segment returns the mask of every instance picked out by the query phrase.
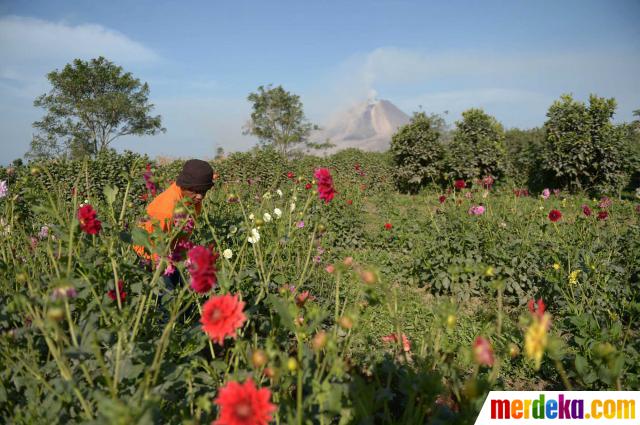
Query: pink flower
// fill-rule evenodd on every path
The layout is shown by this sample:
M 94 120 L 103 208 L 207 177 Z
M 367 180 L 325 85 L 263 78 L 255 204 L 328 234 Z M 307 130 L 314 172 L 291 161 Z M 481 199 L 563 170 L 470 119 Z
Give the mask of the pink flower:
M 396 333 L 394 333 L 381 337 L 381 340 L 385 343 L 396 343 L 398 342 L 398 338 Z M 408 353 L 411 349 L 411 345 L 410 341 L 407 336 L 406 336 L 403 332 L 401 336 L 402 340 L 403 350 Z
M 545 199 L 545 200 L 549 198 L 550 194 L 550 190 L 547 188 L 545 188 L 542 192 L 541 196 Z
M 486 338 L 478 336 L 475 341 L 473 345 L 473 349 L 475 361 L 480 365 L 492 367 L 494 363 L 494 359 L 493 350 L 490 343 Z
M 471 215 L 480 215 L 484 214 L 485 210 L 485 207 L 481 205 L 476 206 L 474 205 L 468 210 L 468 214 Z

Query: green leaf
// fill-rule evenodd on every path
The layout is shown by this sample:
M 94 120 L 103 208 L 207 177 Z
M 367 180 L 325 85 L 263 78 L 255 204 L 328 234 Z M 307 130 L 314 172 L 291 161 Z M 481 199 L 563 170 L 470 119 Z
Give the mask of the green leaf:
M 103 189 L 103 193 L 109 205 L 113 205 L 115 201 L 117 194 L 119 190 L 118 187 L 111 186 L 109 185 L 105 185 Z

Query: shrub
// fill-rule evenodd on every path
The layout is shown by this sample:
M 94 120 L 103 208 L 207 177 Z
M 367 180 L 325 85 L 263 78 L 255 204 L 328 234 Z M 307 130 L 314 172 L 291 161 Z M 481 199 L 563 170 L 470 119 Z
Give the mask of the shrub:
M 470 109 L 462 113 L 462 120 L 457 122 L 453 140 L 448 151 L 449 179 L 461 178 L 469 180 L 492 176 L 500 179 L 505 173 L 505 160 L 504 131 L 502 125 L 493 117 L 487 114 L 481 109 Z
M 548 119 L 545 124 L 546 140 L 544 153 L 543 170 L 549 172 L 556 186 L 573 190 L 585 190 L 593 192 L 605 192 L 622 189 L 627 181 L 630 167 L 629 156 L 629 146 L 624 141 L 623 130 L 613 125 L 611 120 L 615 112 L 616 105 L 615 98 L 608 99 L 590 95 L 589 106 L 573 99 L 571 95 L 563 95 L 560 99 L 554 102 L 547 113 Z
M 394 178 L 397 188 L 404 192 L 415 193 L 429 183 L 434 183 L 440 180 L 442 175 L 442 163 L 445 150 L 439 140 L 440 136 L 438 129 L 441 125 L 442 119 L 435 115 L 427 116 L 424 112 L 414 113 L 410 123 L 400 128 L 397 133 L 393 135 L 391 145 L 391 152 L 394 164 Z

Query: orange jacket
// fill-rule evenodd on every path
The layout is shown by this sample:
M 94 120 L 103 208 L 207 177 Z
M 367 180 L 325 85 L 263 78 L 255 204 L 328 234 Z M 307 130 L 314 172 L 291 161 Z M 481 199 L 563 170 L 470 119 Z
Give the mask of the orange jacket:
M 148 206 L 146 210 L 149 219 L 139 224 L 139 227 L 143 228 L 149 233 L 154 233 L 154 224 L 159 224 L 162 231 L 166 232 L 170 230 L 173 218 L 174 209 L 179 201 L 184 198 L 181 188 L 174 182 L 164 191 L 155 198 Z M 133 248 L 138 255 L 147 259 L 151 258 L 145 251 L 145 247 L 138 245 L 134 245 Z M 201 206 L 199 203 L 195 208 L 196 214 L 200 214 Z M 157 259 L 155 254 L 153 259 Z

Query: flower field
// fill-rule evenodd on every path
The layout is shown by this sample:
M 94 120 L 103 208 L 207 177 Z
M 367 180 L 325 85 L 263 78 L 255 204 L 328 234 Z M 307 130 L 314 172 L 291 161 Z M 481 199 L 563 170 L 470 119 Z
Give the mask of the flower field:
M 177 206 L 170 232 L 149 235 L 138 226 L 149 200 L 175 180 L 181 162 L 159 165 L 131 153 L 105 159 L 52 162 L 1 169 L 0 287 L 0 418 L 10 424 L 59 423 L 376 424 L 473 423 L 489 390 L 584 389 L 637 389 L 640 385 L 640 235 L 638 198 L 592 197 L 548 188 L 536 194 L 519 185 L 489 178 L 476 181 L 455 179 L 447 186 L 405 196 L 393 188 L 385 155 L 348 152 L 324 159 L 308 157 L 294 163 L 264 154 L 239 154 L 214 162 L 216 183 L 203 202 L 200 215 L 187 204 Z M 143 246 L 149 255 L 139 256 L 133 246 Z M 181 277 L 177 283 L 166 277 L 175 270 Z

